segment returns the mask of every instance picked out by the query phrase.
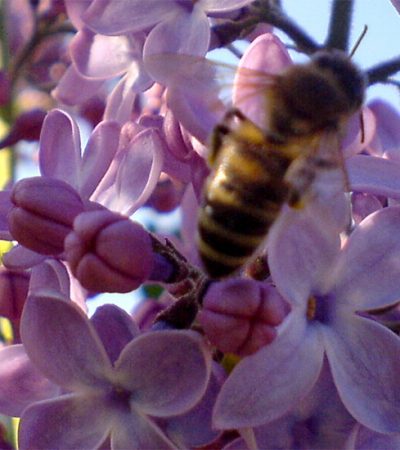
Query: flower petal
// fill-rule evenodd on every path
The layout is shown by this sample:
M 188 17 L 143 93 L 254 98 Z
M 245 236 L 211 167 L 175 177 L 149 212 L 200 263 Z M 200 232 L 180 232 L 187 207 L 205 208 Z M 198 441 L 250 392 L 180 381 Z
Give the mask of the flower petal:
M 325 346 L 333 377 L 340 396 L 347 409 L 359 422 L 375 431 L 383 433 L 394 433 L 400 430 L 400 387 L 398 381 L 400 370 L 400 339 L 392 332 L 372 320 L 357 316 L 349 318 L 341 317 L 335 328 L 325 328 L 324 337 Z
M 283 212 L 271 230 L 268 239 L 268 249 L 269 265 L 272 277 L 280 293 L 293 304 L 305 304 L 311 292 L 316 291 L 324 292 L 325 285 L 330 274 L 331 268 L 339 253 L 339 243 L 338 234 L 331 229 L 332 225 L 325 222 L 321 216 L 307 214 L 307 211 L 299 211 L 291 209 Z
M 5 254 L 3 258 L 3 262 L 6 267 L 10 269 L 25 269 L 30 268 L 36 265 L 41 263 L 47 256 L 35 252 L 28 249 L 20 245 L 15 245 L 9 252 Z
M 146 0 L 146 6 L 144 9 L 142 0 L 94 0 L 84 15 L 83 18 L 88 27 L 101 34 L 112 35 L 124 34 L 130 32 L 145 30 L 167 17 L 171 12 L 171 10 L 176 10 L 177 6 L 175 0 Z
M 111 436 L 111 448 L 114 450 L 141 449 L 174 450 L 176 449 L 175 445 L 165 436 L 161 430 L 152 420 L 152 419 L 144 415 L 133 412 L 130 414 L 120 414 L 120 415 L 114 425 Z
M 59 293 L 68 298 L 70 291 L 70 279 L 68 273 L 64 264 L 55 259 L 47 259 L 41 264 L 35 266 L 32 270 L 29 288 L 30 294 L 45 290 L 48 291 L 52 290 L 56 293 Z
M 346 166 L 350 182 L 351 190 L 398 199 L 400 199 L 400 162 L 377 157 L 362 155 L 356 155 L 346 160 Z
M 24 411 L 19 428 L 19 446 L 20 450 L 43 449 L 94 449 L 99 448 L 109 434 L 112 424 L 110 411 L 106 409 L 105 405 L 101 397 L 95 396 L 64 395 L 53 400 L 43 401 L 32 405 Z
M 400 284 L 400 207 L 387 207 L 372 214 L 359 224 L 346 243 L 339 258 L 334 277 L 336 281 L 335 294 L 337 301 L 353 310 L 365 310 L 387 306 L 399 300 Z
M 201 7 L 209 13 L 218 13 L 231 11 L 245 6 L 251 3 L 254 0 L 200 0 Z
M 191 408 L 202 396 L 206 389 L 210 373 L 210 355 L 206 349 L 203 342 L 197 333 L 186 331 L 167 330 L 147 333 L 138 337 L 125 347 L 115 365 L 118 381 L 124 388 L 133 392 L 133 402 L 144 413 L 160 417 L 180 414 Z
M 52 295 L 33 295 L 28 298 L 23 312 L 21 324 L 21 336 L 28 355 L 34 364 L 52 381 L 67 389 L 74 390 L 92 390 L 101 388 L 108 384 L 106 377 L 112 367 L 99 338 L 90 322 L 79 307 L 73 303 Z
M 315 328 L 306 327 L 305 322 L 298 314 L 292 313 L 282 333 L 273 343 L 251 356 L 245 358 L 237 365 L 228 379 L 222 387 L 214 408 L 214 426 L 220 429 L 227 429 L 257 426 L 276 419 L 293 407 L 310 391 L 317 380 L 323 363 L 323 346 Z
M 19 344 L 6 347 L 0 349 L 0 413 L 12 416 L 20 416 L 23 410 L 33 402 L 50 398 L 58 394 L 59 388 L 42 375 L 35 367 L 28 357 L 23 346 Z
M 40 143 L 40 168 L 42 176 L 57 178 L 66 182 L 73 187 L 77 188 L 79 165 L 81 156 L 80 139 L 79 130 L 74 120 L 64 112 L 56 109 L 49 112 L 44 121 L 41 134 Z

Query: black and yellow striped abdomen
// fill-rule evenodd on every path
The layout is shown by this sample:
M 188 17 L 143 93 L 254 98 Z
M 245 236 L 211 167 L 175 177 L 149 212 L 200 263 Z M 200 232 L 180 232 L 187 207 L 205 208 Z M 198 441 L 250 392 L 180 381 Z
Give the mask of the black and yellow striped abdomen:
M 229 132 L 220 140 L 220 148 L 216 149 L 215 169 L 208 179 L 205 186 L 203 204 L 200 211 L 198 228 L 199 234 L 199 252 L 206 271 L 213 279 L 228 276 L 245 264 L 264 239 L 287 197 L 288 187 L 284 180 L 284 176 L 292 160 L 279 150 L 279 146 L 268 142 L 264 135 L 256 137 L 243 136 L 240 132 Z

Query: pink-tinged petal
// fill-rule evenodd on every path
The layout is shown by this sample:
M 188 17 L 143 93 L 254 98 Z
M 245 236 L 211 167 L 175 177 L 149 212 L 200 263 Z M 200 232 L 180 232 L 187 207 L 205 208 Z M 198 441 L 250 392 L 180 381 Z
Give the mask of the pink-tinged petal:
M 70 279 L 68 273 L 64 264 L 55 259 L 46 259 L 43 263 L 36 266 L 32 269 L 30 284 L 30 293 L 37 293 L 44 290 L 47 291 L 53 291 L 61 294 L 68 298 L 70 294 Z
M 267 33 L 255 39 L 246 50 L 240 61 L 236 75 L 233 93 L 233 103 L 260 127 L 265 127 L 266 123 L 265 110 L 266 110 L 265 99 L 265 89 L 271 85 L 272 80 L 271 75 L 279 73 L 292 64 L 292 62 L 286 48 L 277 36 L 271 33 Z
M 0 239 L 5 240 L 12 240 L 12 237 L 9 231 L 7 216 L 11 209 L 12 209 L 13 205 L 11 201 L 10 196 L 11 191 L 0 191 Z
M 335 261 L 339 252 L 339 243 L 338 234 L 333 231 L 330 224 L 317 215 L 308 214 L 304 211 L 298 211 L 291 209 L 282 212 L 280 217 L 274 225 L 268 237 L 268 261 L 272 277 L 277 288 L 284 298 L 294 304 L 305 305 L 311 291 L 324 292 L 326 283 L 329 279 L 332 265 Z
M 369 145 L 373 138 L 376 131 L 376 120 L 374 115 L 370 108 L 364 107 L 361 113 L 362 115 L 362 120 L 363 130 L 361 127 L 361 118 L 360 113 L 357 113 L 352 116 L 348 122 L 345 136 L 341 144 L 345 158 L 347 158 L 361 152 L 365 148 Z
M 118 358 L 123 348 L 134 338 L 139 335 L 139 330 L 137 326 L 130 315 L 120 308 L 115 305 L 107 304 L 96 309 L 95 313 L 90 319 L 98 334 L 112 363 L 114 363 Z
M 200 0 L 199 3 L 202 9 L 208 13 L 222 13 L 234 10 L 245 6 L 250 4 L 254 0 Z
M 400 339 L 390 330 L 371 320 L 357 316 L 347 317 L 342 316 L 334 327 L 325 328 L 324 337 L 325 346 L 334 381 L 342 401 L 356 420 L 375 431 L 383 433 L 394 433 L 400 430 L 400 387 L 398 381 L 398 375 L 400 371 Z
M 358 225 L 346 243 L 340 256 L 335 272 L 335 294 L 337 301 L 354 311 L 378 308 L 393 304 L 399 300 L 400 284 L 400 207 L 388 207 L 370 215 Z
M 174 53 L 204 56 L 208 50 L 210 37 L 210 24 L 204 12 L 198 7 L 194 6 L 193 10 L 190 13 L 184 9 L 180 10 L 177 8 L 176 13 L 156 26 L 149 34 L 146 40 L 143 52 L 146 55 Z
M 355 191 L 359 191 L 370 194 L 398 199 L 400 198 L 400 162 L 377 157 L 362 155 L 357 155 L 350 158 L 346 161 L 346 166 L 349 178 L 351 190 Z
M 112 205 L 120 212 L 128 216 L 134 212 L 147 201 L 156 185 L 162 169 L 164 154 L 164 143 L 159 132 L 155 129 L 146 129 L 135 136 L 127 153 L 125 158 L 121 163 L 116 179 L 117 201 Z
M 21 324 L 21 336 L 28 355 L 34 364 L 52 381 L 67 389 L 89 391 L 98 390 L 109 384 L 106 378 L 112 367 L 104 348 L 95 330 L 81 309 L 74 303 L 52 295 L 43 296 L 33 295 L 28 298 L 23 312 Z
M 287 319 L 286 325 L 280 336 L 270 345 L 265 347 L 255 354 L 245 358 L 237 365 L 222 388 L 214 408 L 214 426 L 218 429 L 230 429 L 257 426 L 276 419 L 295 406 L 307 395 L 317 381 L 322 366 L 324 350 L 317 328 L 307 327 L 302 313 L 297 312 Z
M 116 35 L 145 30 L 154 25 L 158 22 L 167 18 L 172 12 L 178 8 L 175 0 L 146 0 L 146 6 L 144 9 L 142 0 L 94 0 L 91 5 L 85 13 L 83 18 L 88 27 L 101 34 L 110 35 Z
M 79 130 L 74 120 L 64 112 L 56 109 L 48 113 L 44 121 L 40 141 L 40 159 L 39 159 L 41 174 L 48 177 L 57 178 L 66 182 L 77 189 L 80 160 L 81 160 L 81 151 Z
M 96 126 L 92 133 L 86 146 L 82 160 L 79 191 L 83 198 L 89 198 L 108 169 L 116 153 L 118 146 L 120 131 L 119 125 L 115 122 L 105 122 L 103 121 Z
M 79 30 L 85 26 L 82 20 L 82 16 L 85 11 L 89 7 L 93 0 L 78 0 L 80 1 L 72 0 L 64 0 L 65 7 L 69 18 L 76 29 Z
M 100 89 L 104 83 L 104 80 L 95 80 L 86 78 L 79 74 L 79 73 L 73 64 L 71 64 L 58 83 L 56 88 L 52 92 L 52 96 L 61 103 L 72 106 L 77 104 L 81 104 L 85 102 L 95 95 Z
M 147 333 L 138 337 L 125 347 L 115 365 L 117 381 L 120 385 L 133 393 L 132 403 L 144 413 L 158 417 L 163 417 L 180 414 L 190 409 L 199 401 L 205 392 L 208 382 L 210 373 L 211 355 L 199 335 L 190 331 L 183 331 L 167 330 Z
M 352 433 L 346 444 L 345 449 L 366 450 L 376 449 L 383 450 L 391 450 L 400 448 L 400 433 L 392 434 L 385 434 L 377 433 L 357 423 Z
M 21 419 L 18 437 L 20 450 L 43 449 L 97 449 L 110 433 L 112 426 L 112 418 L 111 411 L 107 409 L 102 398 L 98 396 L 81 396 L 72 394 L 59 397 L 53 400 L 44 401 L 34 404 L 25 410 Z
M 153 420 L 145 415 L 139 414 L 134 410 L 131 414 L 121 413 L 118 418 L 114 423 L 111 435 L 111 448 L 114 450 L 141 449 L 174 450 L 177 448 L 167 437 L 153 421 Z
M 35 252 L 28 249 L 20 245 L 16 245 L 18 246 L 13 247 L 10 251 L 3 256 L 3 264 L 10 269 L 27 269 L 39 264 L 46 259 L 46 256 Z
M 59 388 L 42 375 L 32 363 L 28 357 L 22 345 L 13 345 L 0 349 L 0 413 L 11 416 L 20 416 L 23 410 L 32 403 L 38 401 L 54 397 L 58 394 Z
M 132 52 L 130 40 L 127 36 L 106 36 L 95 34 L 87 29 L 81 29 L 74 37 L 70 45 L 71 58 L 77 70 L 84 76 L 96 79 L 105 79 L 120 75 L 128 68 L 132 61 Z M 107 55 L 106 60 L 103 55 Z

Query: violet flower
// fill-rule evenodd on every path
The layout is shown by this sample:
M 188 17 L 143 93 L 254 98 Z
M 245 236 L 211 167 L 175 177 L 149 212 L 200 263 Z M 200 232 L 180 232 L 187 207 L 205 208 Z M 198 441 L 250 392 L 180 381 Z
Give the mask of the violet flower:
M 323 359 L 326 354 L 338 393 L 345 407 L 358 422 L 375 431 L 383 433 L 398 432 L 400 425 L 400 388 L 397 380 L 400 367 L 400 338 L 375 321 L 362 316 L 358 312 L 394 305 L 399 300 L 400 282 L 400 207 L 383 208 L 367 217 L 349 237 L 344 247 L 340 251 L 338 237 L 323 217 L 302 215 L 291 211 L 283 215 L 271 232 L 268 251 L 271 274 L 278 290 L 293 308 L 282 327 L 281 333 L 273 343 L 241 361 L 223 386 L 215 407 L 214 424 L 219 428 L 240 428 L 265 424 L 279 418 L 304 398 L 314 386 L 321 370 Z
M 125 345 L 121 340 L 119 348 L 124 347 L 114 363 L 107 354 L 117 356 L 118 347 L 110 354 L 105 349 L 113 345 L 113 334 L 101 332 L 101 339 L 87 317 L 72 303 L 60 297 L 42 294 L 30 297 L 23 313 L 21 333 L 26 352 L 33 363 L 46 377 L 62 388 L 63 393 L 57 397 L 31 404 L 22 414 L 19 432 L 19 444 L 21 449 L 36 448 L 98 448 L 106 439 L 111 438 L 111 448 L 146 448 L 169 449 L 176 447 L 157 425 L 153 417 L 166 418 L 183 413 L 193 407 L 201 398 L 207 386 L 210 370 L 210 356 L 198 335 L 190 331 L 158 331 L 138 336 Z M 119 330 L 127 325 L 121 318 L 113 321 Z M 97 328 L 107 330 L 105 326 L 97 324 Z M 127 341 L 130 333 L 127 329 Z

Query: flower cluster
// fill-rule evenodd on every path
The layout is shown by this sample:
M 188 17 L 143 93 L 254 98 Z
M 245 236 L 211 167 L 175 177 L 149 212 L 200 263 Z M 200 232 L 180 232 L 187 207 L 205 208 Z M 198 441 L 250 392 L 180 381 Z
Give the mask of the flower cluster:
M 333 3 L 326 43 L 315 42 L 274 0 L 6 0 L 0 4 L 0 68 L 0 141 L 9 173 L 0 192 L 0 238 L 4 241 L 0 279 L 0 447 L 27 449 L 277 449 L 400 449 L 400 112 L 380 99 L 350 102 L 353 86 L 335 63 L 327 81 L 335 86 L 327 91 L 315 72 L 330 73 L 334 54 L 346 62 L 353 1 Z M 360 71 L 358 82 L 363 89 L 378 82 L 399 85 L 393 77 L 400 69 L 399 56 Z M 205 58 L 210 50 L 227 49 L 237 54 L 239 38 L 246 46 L 237 67 Z M 283 32 L 314 63 L 311 76 L 304 76 L 310 66 L 297 64 L 276 31 Z M 140 297 L 133 311 L 115 306 L 114 295 L 134 292 Z M 180 221 L 165 232 L 154 219 L 177 211 Z M 226 278 L 209 275 L 213 263 L 239 268 Z M 92 312 L 92 299 L 107 293 L 106 303 Z M 38 163 L 28 177 L 20 174 L 27 160 Z M 17 429 L 5 416 L 20 418 Z M 37 142 L 38 154 L 28 146 L 25 141 Z M 271 225 L 260 237 L 259 223 Z M 334 112 L 336 106 L 350 114 Z M 400 2 L 391 0 L 396 12 Z

